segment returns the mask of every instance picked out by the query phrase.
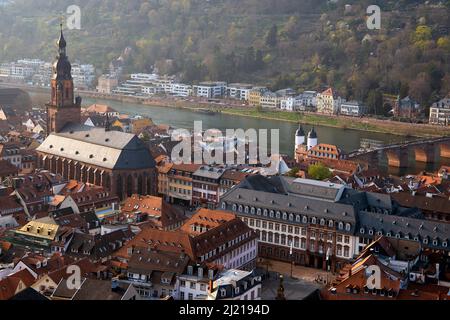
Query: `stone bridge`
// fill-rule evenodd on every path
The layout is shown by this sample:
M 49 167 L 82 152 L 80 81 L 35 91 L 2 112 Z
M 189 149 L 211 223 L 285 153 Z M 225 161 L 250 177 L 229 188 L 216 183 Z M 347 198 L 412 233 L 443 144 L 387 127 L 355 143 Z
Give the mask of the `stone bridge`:
M 409 167 L 410 159 L 414 159 L 416 162 L 431 163 L 436 162 L 438 157 L 450 159 L 450 136 L 444 136 L 446 137 L 441 137 L 398 143 L 364 151 L 356 151 L 352 152 L 347 155 L 347 160 L 357 161 L 372 166 L 378 166 L 383 162 L 392 167 Z

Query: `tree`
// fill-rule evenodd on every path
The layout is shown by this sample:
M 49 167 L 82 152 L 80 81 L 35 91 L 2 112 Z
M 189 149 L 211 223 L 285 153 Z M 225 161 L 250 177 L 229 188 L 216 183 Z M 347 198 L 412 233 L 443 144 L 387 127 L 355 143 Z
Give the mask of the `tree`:
M 450 38 L 448 37 L 440 37 L 437 42 L 438 47 L 449 52 L 450 52 Z
M 276 25 L 274 24 L 271 28 L 267 34 L 266 39 L 266 45 L 273 48 L 276 47 L 276 46 L 278 42 L 278 29 Z
M 383 110 L 383 97 L 381 93 L 377 90 L 371 90 L 368 95 L 367 102 L 367 104 L 369 108 L 369 113 L 379 115 L 384 113 Z
M 287 176 L 292 177 L 298 177 L 297 175 L 300 170 L 299 168 L 295 167 L 293 168 L 288 172 L 286 174 Z
M 320 163 L 316 164 L 314 164 L 309 166 L 308 171 L 308 175 L 312 178 L 316 180 L 323 180 L 327 179 L 331 177 L 331 173 L 329 169 L 322 164 Z
M 422 25 L 421 25 L 416 28 L 416 29 L 412 37 L 413 39 L 413 43 L 418 47 L 422 49 L 426 49 L 430 40 L 432 39 L 432 31 L 430 27 Z
M 295 40 L 298 34 L 298 23 L 299 21 L 297 17 L 295 16 L 291 16 L 285 25 L 283 33 L 291 40 Z

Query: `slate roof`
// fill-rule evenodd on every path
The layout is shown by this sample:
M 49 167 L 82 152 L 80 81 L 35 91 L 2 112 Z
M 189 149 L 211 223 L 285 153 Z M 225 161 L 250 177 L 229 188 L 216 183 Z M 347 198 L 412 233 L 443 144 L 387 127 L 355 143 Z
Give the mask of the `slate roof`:
M 117 131 L 107 131 L 103 128 L 92 127 L 84 125 L 70 123 L 65 126 L 61 132 L 50 134 L 42 144 L 36 150 L 51 155 L 58 156 L 92 165 L 109 169 L 142 169 L 155 167 L 155 162 L 148 149 L 142 141 L 135 135 Z
M 389 215 L 372 212 L 359 212 L 359 219 L 360 227 L 357 234 L 361 234 L 361 228 L 365 228 L 365 230 L 371 228 L 374 230 L 373 235 L 376 235 L 378 231 L 382 231 L 385 236 L 388 232 L 394 238 L 398 233 L 402 239 L 407 234 L 411 240 L 416 238 L 423 243 L 424 238 L 428 238 L 428 243 L 424 245 L 426 246 L 438 249 L 448 248 L 450 239 L 450 225 L 443 223 L 435 222 L 427 220 L 393 215 Z M 434 239 L 438 240 L 437 245 L 433 245 L 433 241 Z M 446 242 L 447 246 L 442 245 Z M 364 234 L 368 234 L 366 230 Z

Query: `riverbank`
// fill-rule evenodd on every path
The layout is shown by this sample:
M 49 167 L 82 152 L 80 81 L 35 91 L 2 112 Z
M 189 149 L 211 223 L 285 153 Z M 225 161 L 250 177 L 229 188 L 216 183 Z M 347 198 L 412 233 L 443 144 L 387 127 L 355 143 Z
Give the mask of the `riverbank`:
M 255 118 L 313 125 L 378 133 L 392 134 L 400 136 L 423 138 L 437 137 L 450 135 L 450 126 L 446 127 L 435 126 L 427 124 L 416 124 L 387 120 L 381 120 L 367 117 L 361 118 L 357 117 L 337 116 L 332 116 L 314 113 L 302 112 L 293 112 L 278 110 L 272 110 L 268 109 L 258 110 L 254 107 L 250 106 L 243 107 L 241 102 L 237 101 L 227 101 L 219 103 L 213 103 L 201 100 L 189 99 L 165 98 L 156 98 L 146 99 L 130 97 L 126 97 L 114 96 L 113 100 L 108 97 L 98 97 L 98 94 L 88 95 L 90 99 L 111 100 L 136 103 L 145 105 L 184 109 L 195 111 L 207 109 L 216 112 L 232 115 Z
M 132 103 L 151 106 L 163 107 L 199 111 L 199 109 L 207 109 L 216 112 L 232 115 L 260 119 L 275 120 L 287 122 L 298 123 L 321 126 L 364 131 L 369 132 L 391 134 L 400 136 L 411 137 L 426 138 L 444 136 L 450 135 L 450 126 L 444 127 L 425 124 L 416 124 L 406 123 L 388 120 L 382 120 L 366 117 L 362 118 L 356 117 L 336 116 L 332 116 L 314 113 L 300 112 L 291 112 L 279 110 L 258 110 L 254 107 L 248 106 L 243 107 L 241 101 L 230 100 L 217 103 L 210 102 L 196 98 L 175 98 L 171 97 L 167 98 L 160 97 L 144 98 L 104 94 L 88 91 L 77 91 L 79 95 L 86 98 L 94 99 L 98 101 L 117 101 L 123 103 Z M 25 86 L 17 86 L 29 91 L 45 93 L 50 90 L 47 88 L 33 87 Z

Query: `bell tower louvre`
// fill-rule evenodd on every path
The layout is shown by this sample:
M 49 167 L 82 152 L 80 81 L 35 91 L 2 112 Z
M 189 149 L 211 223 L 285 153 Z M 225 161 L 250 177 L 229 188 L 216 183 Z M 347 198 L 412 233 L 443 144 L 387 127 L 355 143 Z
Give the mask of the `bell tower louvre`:
M 51 89 L 51 101 L 46 105 L 47 109 L 47 135 L 60 132 L 65 125 L 71 122 L 72 123 L 79 124 L 81 120 L 81 97 L 76 97 L 74 102 L 74 89 L 73 80 L 71 74 L 71 65 L 66 54 L 66 43 L 61 25 L 61 31 L 59 40 L 57 41 L 58 51 L 57 59 L 54 63 L 52 68 Z

